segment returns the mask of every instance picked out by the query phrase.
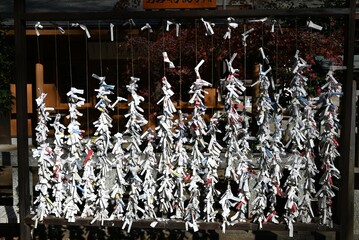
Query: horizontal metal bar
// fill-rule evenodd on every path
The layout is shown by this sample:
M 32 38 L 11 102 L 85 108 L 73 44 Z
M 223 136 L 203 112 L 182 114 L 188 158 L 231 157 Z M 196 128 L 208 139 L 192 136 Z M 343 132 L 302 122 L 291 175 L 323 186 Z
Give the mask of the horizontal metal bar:
M 254 223 L 247 222 L 243 223 L 238 223 L 230 226 L 226 226 L 226 230 L 250 230 L 254 231 L 258 230 L 265 231 L 288 231 L 287 225 L 283 223 L 279 224 L 275 224 L 271 223 L 263 224 L 263 228 L 259 230 L 259 225 Z M 42 224 L 51 225 L 60 225 L 83 226 L 101 226 L 101 222 L 97 221 L 91 224 L 92 218 L 76 218 L 76 222 L 68 222 L 62 218 L 51 217 L 47 217 L 43 220 Z M 339 225 L 334 224 L 333 228 L 329 228 L 319 224 L 313 223 L 294 223 L 294 231 L 326 231 L 335 232 L 340 230 Z M 166 221 L 158 221 L 157 225 L 153 228 L 157 229 L 172 229 L 185 230 L 185 221 L 168 220 Z M 222 223 L 218 222 L 207 222 L 199 221 L 199 230 L 220 230 Z M 136 229 L 152 229 L 150 224 L 157 220 L 137 220 L 133 222 L 132 228 Z M 109 221 L 105 221 L 103 226 L 108 227 L 122 227 L 124 221 L 118 220 L 111 220 Z M 26 218 L 26 223 L 33 226 L 34 222 L 32 219 L 32 214 Z
M 22 17 L 23 20 L 30 21 L 50 21 L 73 20 L 103 20 L 107 19 L 109 20 L 133 18 L 138 19 L 194 19 L 202 17 L 209 18 L 222 18 L 230 16 L 237 18 L 248 18 L 272 16 L 282 17 L 289 16 L 293 17 L 298 16 L 298 17 L 321 16 L 340 16 L 349 15 L 351 9 L 347 8 L 306 8 L 304 9 L 252 9 L 208 10 L 195 10 L 169 11 L 171 10 L 163 11 L 128 11 L 106 12 L 88 12 L 84 13 L 74 12 L 54 12 L 32 13 L 25 13 Z

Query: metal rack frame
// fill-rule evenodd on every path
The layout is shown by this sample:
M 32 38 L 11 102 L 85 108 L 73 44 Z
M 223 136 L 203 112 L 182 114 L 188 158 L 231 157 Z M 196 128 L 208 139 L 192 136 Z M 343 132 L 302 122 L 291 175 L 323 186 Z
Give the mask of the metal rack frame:
M 333 231 L 337 232 L 340 239 L 353 239 L 354 193 L 354 167 L 355 133 L 355 101 L 356 82 L 353 78 L 353 63 L 355 32 L 356 4 L 355 0 L 347 0 L 346 8 L 271 9 L 235 10 L 195 10 L 173 11 L 134 11 L 87 13 L 62 13 L 58 12 L 44 13 L 26 13 L 26 0 L 14 0 L 15 26 L 15 61 L 16 71 L 15 75 L 17 102 L 16 100 L 17 120 L 17 131 L 19 178 L 20 239 L 31 239 L 30 230 L 31 218 L 29 219 L 30 208 L 29 177 L 29 158 L 27 114 L 27 94 L 26 90 L 27 78 L 26 33 L 26 22 L 31 21 L 38 21 L 103 20 L 126 19 L 130 18 L 139 19 L 194 19 L 204 16 L 211 19 L 218 18 L 224 18 L 229 16 L 239 18 L 274 16 L 282 17 L 341 16 L 345 18 L 344 57 L 344 63 L 347 67 L 343 89 L 344 94 L 341 109 L 341 122 L 343 127 L 340 140 L 341 144 L 340 151 L 342 160 L 339 167 L 342 174 L 340 185 L 339 203 L 336 207 L 337 213 L 336 226 Z M 301 230 L 320 231 L 325 230 L 316 224 L 296 225 Z M 258 229 L 256 224 L 246 223 L 235 229 L 254 230 Z M 55 224 L 67 225 L 66 220 L 45 219 L 45 224 Z M 282 225 L 277 226 L 269 224 L 265 230 L 285 230 Z M 176 229 L 183 229 L 176 222 L 171 225 L 167 224 L 158 226 Z M 203 228 L 218 229 L 216 224 L 205 223 Z M 76 225 L 87 225 L 87 220 L 81 219 Z M 138 227 L 145 226 L 139 222 Z

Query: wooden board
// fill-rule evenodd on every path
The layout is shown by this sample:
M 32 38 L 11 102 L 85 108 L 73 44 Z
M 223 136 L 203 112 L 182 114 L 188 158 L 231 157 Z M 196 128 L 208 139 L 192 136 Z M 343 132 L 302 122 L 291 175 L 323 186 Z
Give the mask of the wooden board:
M 210 8 L 216 8 L 216 0 L 144 0 L 143 7 L 144 5 L 144 9 L 191 9 Z
M 91 224 L 92 218 L 83 218 L 77 217 L 75 222 L 68 222 L 63 218 L 57 218 L 53 216 L 45 217 L 43 221 L 38 224 L 52 225 L 60 225 L 83 226 L 91 226 L 118 227 L 122 227 L 124 222 L 120 220 L 116 219 L 103 222 L 103 226 L 99 220 Z M 157 220 L 134 220 L 132 227 L 134 229 L 172 229 L 185 230 L 185 222 L 178 220 L 167 219 L 164 221 L 159 221 L 153 228 L 151 225 L 152 222 Z M 287 225 L 284 223 L 277 224 L 271 223 L 263 224 L 263 228 L 259 230 L 259 224 L 249 222 L 237 223 L 226 228 L 227 230 L 231 230 L 272 231 L 288 231 Z M 294 231 L 324 231 L 335 232 L 340 230 L 340 226 L 335 224 L 332 229 L 315 223 L 294 223 Z M 221 230 L 221 222 L 208 222 L 198 221 L 200 231 L 201 230 Z M 29 225 L 33 225 L 34 221 L 32 219 L 33 215 L 28 215 L 25 219 L 25 223 Z

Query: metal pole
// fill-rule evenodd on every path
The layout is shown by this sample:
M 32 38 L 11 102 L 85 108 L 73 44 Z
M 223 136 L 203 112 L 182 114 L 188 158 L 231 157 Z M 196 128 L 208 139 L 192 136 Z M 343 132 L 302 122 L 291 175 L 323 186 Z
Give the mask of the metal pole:
M 14 9 L 15 17 L 14 21 L 15 29 L 15 72 L 16 94 L 17 98 L 16 101 L 17 123 L 17 156 L 18 164 L 19 198 L 20 229 L 20 239 L 31 239 L 30 231 L 30 227 L 25 223 L 25 219 L 30 211 L 29 177 L 28 134 L 28 128 L 27 123 L 28 119 L 27 108 L 27 68 L 26 45 L 26 21 L 24 20 L 25 8 L 25 0 L 16 0 L 14 3 Z

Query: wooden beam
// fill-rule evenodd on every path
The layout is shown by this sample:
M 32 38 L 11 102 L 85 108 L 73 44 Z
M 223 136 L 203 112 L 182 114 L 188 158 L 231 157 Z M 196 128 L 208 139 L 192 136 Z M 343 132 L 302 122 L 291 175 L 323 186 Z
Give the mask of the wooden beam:
M 231 226 L 226 226 L 226 230 L 241 230 L 262 231 L 288 231 L 287 225 L 283 223 L 279 224 L 270 223 L 264 224 L 262 229 L 260 230 L 258 224 L 249 222 L 243 223 L 238 223 Z M 75 222 L 68 222 L 64 218 L 50 217 L 46 217 L 41 224 L 50 225 L 64 225 L 75 226 L 100 227 L 102 222 L 97 221 L 91 224 L 92 218 L 82 218 L 78 217 Z M 319 224 L 313 223 L 305 224 L 307 223 L 294 223 L 294 231 L 320 231 L 333 232 L 340 231 L 339 225 L 334 225 L 332 229 Z M 165 221 L 159 221 L 154 229 L 172 229 L 185 230 L 185 221 L 167 220 Z M 199 230 L 221 230 L 221 222 L 207 222 L 199 221 Z M 156 220 L 137 220 L 133 222 L 132 229 L 153 229 L 150 224 Z M 116 220 L 104 221 L 103 227 L 122 227 L 123 221 L 114 219 Z M 29 215 L 26 219 L 26 223 L 30 225 L 34 225 L 34 221 L 32 219 L 33 215 Z
M 204 0 L 200 1 L 194 2 L 187 1 L 189 2 L 181 1 L 164 1 L 160 2 L 154 1 L 143 1 L 143 8 L 146 9 L 188 9 L 209 8 L 216 8 L 216 1 L 208 0 Z
M 15 17 L 14 21 L 15 35 L 15 74 L 16 92 L 17 100 L 16 98 L 17 121 L 17 144 L 18 146 L 17 151 L 19 182 L 19 203 L 20 225 L 20 239 L 31 239 L 30 228 L 25 222 L 25 217 L 30 213 L 30 200 L 31 202 L 29 187 L 29 158 L 28 153 L 29 149 L 28 144 L 28 130 L 27 121 L 28 117 L 27 112 L 27 68 L 26 45 L 26 22 L 22 17 L 25 12 L 25 0 L 14 1 L 14 7 Z
M 26 13 L 24 16 L 24 20 L 31 21 L 59 21 L 64 20 L 68 21 L 83 20 L 116 20 L 133 18 L 136 19 L 196 19 L 201 17 L 212 18 L 226 18 L 229 16 L 239 18 L 253 18 L 258 17 L 279 16 L 286 17 L 295 16 L 299 17 L 318 16 L 344 16 L 350 13 L 350 8 L 306 8 L 304 9 L 259 9 L 217 10 L 196 10 L 174 11 L 129 11 L 107 12 L 98 12 L 76 13 L 70 12 L 62 13 L 58 12 L 42 13 Z
M 344 63 L 347 67 L 343 84 L 343 91 L 344 95 L 341 107 L 341 125 L 342 125 L 340 141 L 341 146 L 340 150 L 341 156 L 339 164 L 342 178 L 340 184 L 339 204 L 337 206 L 337 213 L 340 214 L 340 224 L 341 228 L 340 235 L 340 239 L 351 240 L 353 239 L 354 230 L 353 226 L 354 214 L 354 172 L 355 150 L 355 128 L 356 82 L 353 77 L 354 63 L 355 26 L 355 21 L 356 11 L 355 13 L 356 4 L 356 0 L 347 0 L 347 2 L 350 7 L 350 13 L 346 19 L 344 55 Z

